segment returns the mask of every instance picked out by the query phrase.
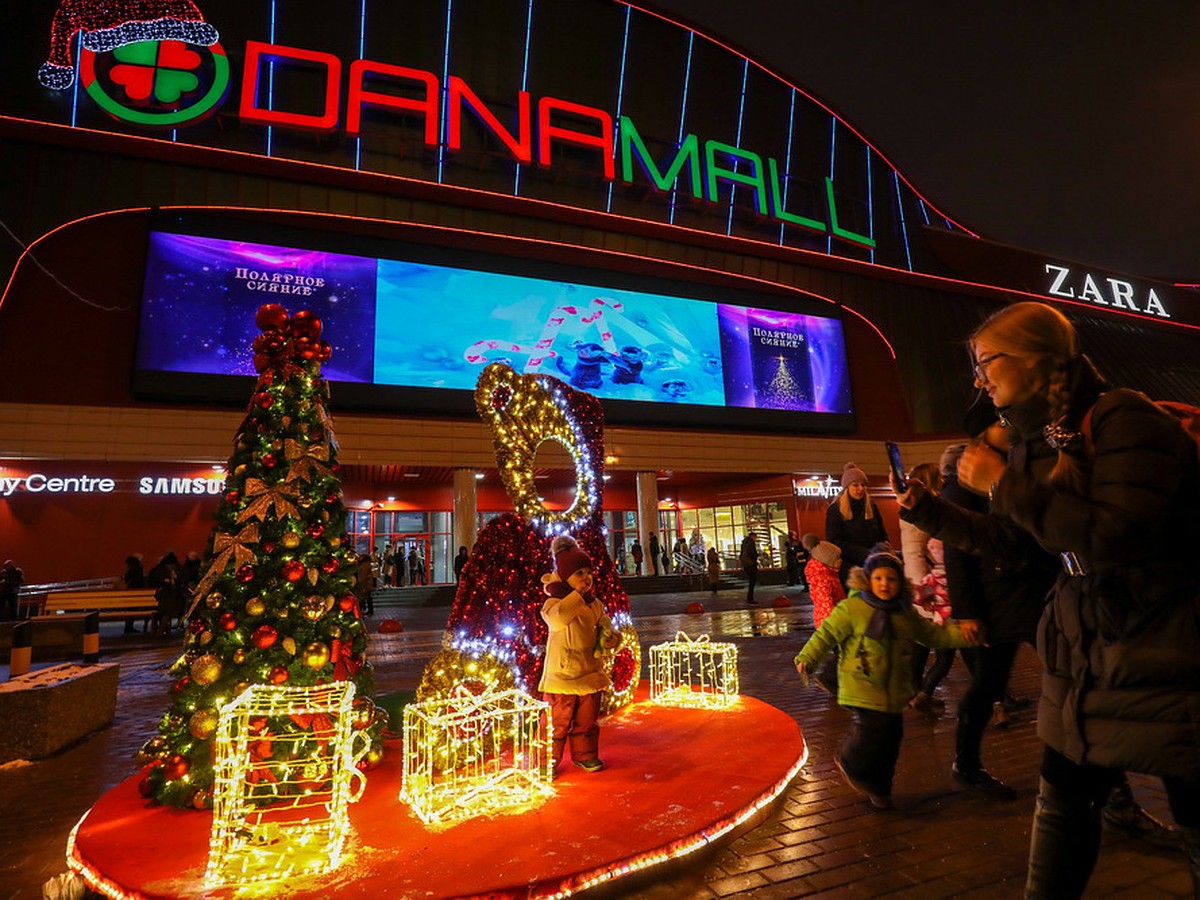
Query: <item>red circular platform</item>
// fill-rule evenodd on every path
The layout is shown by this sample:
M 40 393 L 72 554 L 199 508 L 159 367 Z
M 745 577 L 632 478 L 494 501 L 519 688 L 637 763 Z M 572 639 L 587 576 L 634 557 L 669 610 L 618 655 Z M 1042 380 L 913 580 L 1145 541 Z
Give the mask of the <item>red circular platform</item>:
M 369 773 L 365 796 L 349 810 L 352 827 L 339 868 L 327 875 L 260 887 L 255 894 L 277 897 L 533 897 L 565 895 L 642 870 L 720 841 L 778 797 L 804 763 L 807 747 L 794 719 L 761 701 L 743 696 L 728 709 L 713 711 L 661 707 L 647 701 L 644 683 L 636 701 L 602 720 L 600 753 L 608 768 L 592 775 L 565 763 L 555 784 L 556 795 L 534 810 L 474 819 L 431 831 L 398 799 L 400 784 L 400 747 L 390 747 L 383 764 Z M 85 814 L 68 844 L 68 862 L 96 891 L 111 897 L 233 897 L 234 890 L 204 891 L 211 814 L 151 805 L 138 795 L 136 775 L 109 791 Z

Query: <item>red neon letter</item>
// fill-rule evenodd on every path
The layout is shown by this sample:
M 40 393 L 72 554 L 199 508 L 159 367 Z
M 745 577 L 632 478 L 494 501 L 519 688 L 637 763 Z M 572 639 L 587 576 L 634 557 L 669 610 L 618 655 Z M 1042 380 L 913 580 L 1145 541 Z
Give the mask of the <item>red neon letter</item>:
M 448 84 L 449 89 L 448 110 L 448 150 L 461 150 L 461 110 L 464 105 L 470 108 L 485 126 L 507 146 L 511 154 L 520 162 L 528 164 L 532 161 L 532 146 L 530 94 L 524 90 L 518 93 L 518 125 L 519 137 L 514 137 L 459 76 L 450 76 Z
M 571 144 L 594 147 L 600 150 L 603 158 L 605 179 L 612 180 L 616 177 L 613 147 L 613 124 L 610 115 L 601 110 L 549 97 L 542 97 L 539 101 L 539 152 L 538 165 L 550 166 L 550 142 L 552 138 Z M 550 114 L 555 111 L 560 111 L 597 120 L 602 132 L 598 136 L 550 125 Z
M 328 131 L 336 127 L 339 111 L 339 87 L 341 67 L 341 60 L 333 54 L 247 40 L 239 114 L 243 120 L 259 124 L 287 126 L 303 129 Z M 289 61 L 297 61 L 324 67 L 326 82 L 324 112 L 318 115 L 295 113 L 263 108 L 258 105 L 259 76 L 262 56 L 277 64 Z
M 362 105 L 366 104 L 416 112 L 425 115 L 424 143 L 435 147 L 439 141 L 439 124 L 438 105 L 439 83 L 435 75 L 428 71 L 391 65 L 360 59 L 351 63 L 349 76 L 347 132 L 353 135 L 360 134 Z M 412 99 L 365 90 L 363 84 L 366 74 L 386 75 L 398 79 L 406 79 L 424 86 L 424 96 Z

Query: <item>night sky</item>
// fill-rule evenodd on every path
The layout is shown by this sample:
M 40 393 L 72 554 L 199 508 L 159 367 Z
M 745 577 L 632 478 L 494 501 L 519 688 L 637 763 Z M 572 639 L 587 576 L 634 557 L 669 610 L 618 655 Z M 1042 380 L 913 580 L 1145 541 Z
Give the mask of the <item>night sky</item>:
M 655 8 L 725 40 L 826 103 L 874 144 L 930 200 L 963 225 L 992 240 L 1125 273 L 1181 281 L 1200 280 L 1200 3 L 1120 0 L 967 3 L 948 0 L 891 3 L 844 0 L 652 0 Z

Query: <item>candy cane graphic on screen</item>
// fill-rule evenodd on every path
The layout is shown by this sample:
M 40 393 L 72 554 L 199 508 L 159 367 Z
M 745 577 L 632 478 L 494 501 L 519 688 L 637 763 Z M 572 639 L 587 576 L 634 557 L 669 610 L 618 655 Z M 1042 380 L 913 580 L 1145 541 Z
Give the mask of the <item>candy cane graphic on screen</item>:
M 618 351 L 611 329 L 604 320 L 605 307 L 614 314 L 623 311 L 623 303 L 609 298 L 596 297 L 584 308 L 574 305 L 562 305 L 554 307 L 544 324 L 540 338 L 533 346 L 492 339 L 477 341 L 465 350 L 464 357 L 469 363 L 484 365 L 493 360 L 489 357 L 489 351 L 526 354 L 528 358 L 524 368 L 525 373 L 535 372 L 543 362 L 559 355 L 551 347 L 562 327 L 568 319 L 575 318 L 584 326 L 595 324 L 601 345 L 611 354 L 616 355 Z

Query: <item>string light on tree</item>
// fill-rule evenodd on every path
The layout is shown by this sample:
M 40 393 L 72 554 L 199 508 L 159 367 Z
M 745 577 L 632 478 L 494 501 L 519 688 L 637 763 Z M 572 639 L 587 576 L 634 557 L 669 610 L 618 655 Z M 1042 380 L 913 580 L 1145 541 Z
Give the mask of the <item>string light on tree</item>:
M 302 688 L 333 682 L 352 682 L 358 690 L 359 705 L 371 707 L 372 673 L 366 658 L 367 636 L 356 605 L 338 603 L 353 590 L 358 559 L 342 538 L 345 519 L 332 423 L 326 408 L 328 388 L 320 373 L 321 363 L 329 359 L 330 345 L 320 339 L 321 322 L 303 310 L 290 317 L 284 308 L 271 303 L 259 309 L 255 320 L 262 332 L 253 341 L 254 363 L 259 376 L 236 436 L 205 565 L 188 614 L 183 654 L 172 667 L 171 707 L 159 722 L 159 734 L 143 747 L 143 793 L 167 804 L 188 808 L 208 806 L 212 797 L 213 716 L 220 706 L 252 686 L 271 685 Z M 286 748 L 291 740 L 307 741 L 300 723 L 291 720 L 274 725 L 275 747 Z M 383 717 L 373 713 L 366 717 L 376 752 L 381 746 Z

